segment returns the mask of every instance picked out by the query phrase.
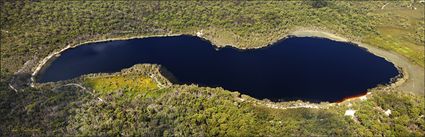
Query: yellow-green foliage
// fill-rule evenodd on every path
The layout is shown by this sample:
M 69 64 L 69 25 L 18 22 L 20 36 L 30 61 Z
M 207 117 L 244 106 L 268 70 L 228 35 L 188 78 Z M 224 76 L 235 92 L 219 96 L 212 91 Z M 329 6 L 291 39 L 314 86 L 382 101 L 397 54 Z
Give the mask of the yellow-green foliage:
M 376 20 L 380 22 L 376 26 L 377 35 L 372 34 L 364 36 L 362 40 L 366 43 L 388 50 L 394 51 L 409 58 L 412 61 L 424 67 L 424 59 L 425 61 L 424 52 L 425 33 L 424 31 L 425 25 L 424 21 L 425 19 L 424 14 L 425 10 L 423 5 L 413 5 L 418 8 L 415 11 L 410 8 L 404 7 L 398 3 L 390 3 L 383 9 L 376 9 L 370 13 L 376 15 Z
M 372 44 L 384 49 L 394 51 L 400 54 L 405 56 L 413 62 L 418 64 L 422 66 L 424 66 L 424 59 L 425 61 L 423 49 L 421 51 L 420 48 L 424 49 L 423 48 L 423 47 L 416 46 L 416 45 L 403 39 L 402 37 L 398 37 L 395 35 L 387 34 L 389 35 L 382 36 L 370 37 L 365 39 L 365 40 L 368 44 Z
M 140 75 L 133 74 L 131 75 L 124 75 L 104 76 L 92 78 L 87 78 L 86 81 L 86 85 L 90 86 L 91 87 L 96 91 L 94 92 L 100 92 L 101 94 L 105 94 L 122 90 L 129 94 L 140 93 L 147 93 L 156 89 L 157 89 L 157 84 L 150 78 L 149 77 Z

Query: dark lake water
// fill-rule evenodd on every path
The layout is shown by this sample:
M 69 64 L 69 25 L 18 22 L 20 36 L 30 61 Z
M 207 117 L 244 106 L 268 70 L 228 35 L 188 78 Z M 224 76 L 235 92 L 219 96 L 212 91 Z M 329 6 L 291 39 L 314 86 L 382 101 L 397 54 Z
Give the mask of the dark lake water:
M 323 38 L 305 37 L 290 37 L 264 48 L 248 50 L 244 50 L 228 47 L 218 49 L 209 42 L 200 38 L 192 36 L 174 36 L 170 37 L 158 37 L 115 41 L 85 44 L 76 48 L 66 50 L 38 75 L 38 82 L 50 82 L 70 79 L 86 74 L 104 72 L 118 72 L 122 69 L 131 67 L 135 64 L 145 63 L 160 64 L 175 76 L 178 80 L 177 84 L 197 84 L 201 86 L 216 87 L 222 87 L 227 90 L 236 91 L 260 99 L 266 98 L 274 101 L 293 100 L 299 99 L 313 102 L 326 101 L 335 102 L 346 98 L 365 94 L 367 89 L 375 87 L 379 84 L 389 83 L 391 79 L 399 74 L 395 66 L 391 63 L 366 51 L 351 43 L 338 42 Z

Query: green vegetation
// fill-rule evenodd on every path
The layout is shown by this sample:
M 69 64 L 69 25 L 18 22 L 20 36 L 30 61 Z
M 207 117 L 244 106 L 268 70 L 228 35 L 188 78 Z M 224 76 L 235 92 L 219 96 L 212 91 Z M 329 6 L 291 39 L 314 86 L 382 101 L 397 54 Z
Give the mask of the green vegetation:
M 135 73 L 129 77 L 120 75 L 108 75 L 97 78 L 89 78 L 85 80 L 96 91 L 92 95 L 81 89 L 69 87 L 64 87 L 51 91 L 39 91 L 27 90 L 17 93 L 2 92 L 0 103 L 2 107 L 1 112 L 3 122 L 0 127 L 5 135 L 17 134 L 26 135 L 95 135 L 108 136 L 131 135 L 154 136 L 290 136 L 321 136 L 325 135 L 342 136 L 374 136 L 378 135 L 391 136 L 402 136 L 406 135 L 419 136 L 425 135 L 425 122 L 423 118 L 425 111 L 424 98 L 397 91 L 376 91 L 364 101 L 359 100 L 347 102 L 336 105 L 323 105 L 322 109 L 305 108 L 285 109 L 275 109 L 261 105 L 263 101 L 253 102 L 248 98 L 240 98 L 238 93 L 231 92 L 218 88 L 206 88 L 189 85 L 174 86 L 162 88 L 155 87 L 147 76 Z M 346 109 L 356 109 L 355 117 L 344 116 Z M 388 109 L 392 112 L 389 116 L 385 115 L 384 111 Z
M 188 33 L 192 34 L 203 29 L 206 37 L 219 44 L 230 44 L 240 47 L 252 47 L 261 46 L 281 38 L 296 28 L 320 29 L 337 33 L 347 37 L 387 49 L 396 51 L 423 66 L 424 54 L 423 44 L 424 38 L 424 21 L 424 5 L 419 3 L 412 4 L 418 9 L 406 8 L 411 2 L 390 2 L 383 11 L 381 7 L 386 2 L 328 2 L 324 4 L 319 4 L 320 8 L 311 3 L 295 1 L 291 2 L 258 1 L 246 2 L 217 2 L 209 1 L 205 2 L 163 1 L 159 2 L 153 1 L 128 2 L 124 1 L 115 2 L 109 1 L 104 2 L 92 1 L 70 1 L 66 2 L 60 1 L 51 2 L 47 1 L 39 2 L 19 1 L 17 2 L 3 2 L 1 10 L 1 38 L 2 50 L 1 54 L 3 67 L 1 69 L 2 73 L 10 74 L 19 69 L 25 62 L 35 57 L 42 58 L 53 51 L 70 44 L 75 44 L 85 41 L 109 38 L 158 34 L 181 33 Z
M 388 4 L 385 9 L 373 12 L 378 18 L 380 22 L 376 27 L 377 32 L 379 32 L 379 35 L 371 35 L 363 36 L 363 41 L 371 45 L 377 46 L 381 48 L 394 51 L 409 58 L 414 62 L 424 67 L 424 55 L 425 29 L 425 11 L 424 6 L 420 7 L 416 10 L 409 10 L 409 8 L 396 6 L 395 4 Z
M 135 75 L 119 75 L 121 76 L 109 77 L 104 77 L 88 78 L 86 84 L 91 87 L 97 92 L 99 92 L 103 94 L 107 94 L 113 92 L 115 92 L 121 89 L 123 89 L 129 93 L 133 94 L 142 92 L 153 93 L 155 92 L 149 92 L 157 87 L 156 83 L 149 78 L 141 76 Z
M 145 72 L 152 72 L 147 70 L 142 73 L 128 73 L 121 75 L 94 76 L 74 81 L 89 88 L 88 90 L 75 86 L 64 86 L 60 83 L 43 85 L 35 88 L 27 87 L 29 75 L 36 63 L 49 54 L 66 46 L 88 41 L 109 38 L 123 38 L 133 36 L 142 36 L 172 34 L 194 34 L 203 29 L 204 36 L 219 45 L 230 44 L 243 48 L 249 48 L 261 46 L 279 39 L 296 29 L 315 29 L 327 31 L 358 41 L 396 52 L 408 58 L 413 62 L 424 67 L 424 44 L 425 40 L 424 5 L 420 3 L 413 3 L 414 10 L 410 7 L 411 1 L 394 2 L 376 1 L 361 2 L 351 1 L 323 1 L 319 0 L 306 2 L 300 1 L 279 2 L 273 1 L 225 2 L 203 1 L 41 1 L 22 1 L 0 2 L 1 17 L 0 62 L 0 135 L 32 135 L 36 136 L 53 135 L 107 135 L 186 136 L 318 136 L 326 135 L 341 136 L 425 136 L 424 109 L 424 98 L 398 91 L 378 89 L 374 89 L 373 94 L 364 101 L 358 100 L 335 105 L 322 105 L 326 108 L 316 109 L 312 108 L 274 109 L 261 104 L 267 103 L 218 88 L 204 88 L 193 85 L 174 85 L 162 87 Z M 12 80 L 25 83 L 17 84 L 18 92 L 13 91 L 8 85 Z M 344 116 L 346 109 L 356 109 L 355 117 Z M 387 116 L 384 111 L 391 110 L 391 115 Z

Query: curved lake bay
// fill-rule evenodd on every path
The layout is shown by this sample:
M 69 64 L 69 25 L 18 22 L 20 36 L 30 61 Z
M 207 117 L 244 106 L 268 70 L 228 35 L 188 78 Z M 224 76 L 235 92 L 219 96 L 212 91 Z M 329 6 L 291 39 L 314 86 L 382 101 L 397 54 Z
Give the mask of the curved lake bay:
M 155 37 L 138 39 L 122 40 L 86 44 L 63 52 L 60 56 L 52 61 L 38 76 L 38 82 L 49 82 L 70 79 L 86 74 L 104 72 L 118 72 L 123 69 L 142 63 L 159 64 L 173 74 L 177 81 L 175 84 L 196 84 L 209 87 L 220 87 L 232 91 L 237 91 L 255 98 L 262 99 L 266 98 L 274 101 L 293 100 L 299 99 L 312 102 L 327 101 L 334 102 L 350 97 L 365 94 L 367 90 L 381 84 L 386 84 L 399 74 L 397 68 L 391 63 L 380 57 L 374 55 L 351 43 L 339 42 L 323 38 L 309 37 L 289 37 L 263 48 L 245 50 L 229 47 L 217 48 L 209 42 L 198 37 L 183 35 L 184 36 Z

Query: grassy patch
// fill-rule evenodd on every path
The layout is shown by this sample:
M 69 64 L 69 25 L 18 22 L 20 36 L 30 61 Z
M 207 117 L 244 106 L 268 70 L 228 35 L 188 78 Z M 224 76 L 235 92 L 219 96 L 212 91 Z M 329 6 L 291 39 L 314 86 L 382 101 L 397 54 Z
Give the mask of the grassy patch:
M 147 96 L 148 97 L 155 97 L 161 94 L 163 90 L 158 90 L 157 85 L 154 80 L 146 76 L 140 75 L 114 75 L 112 76 L 103 76 L 91 78 L 87 78 L 85 82 L 85 84 L 94 89 L 96 93 L 100 93 L 100 94 L 104 95 L 108 94 L 112 92 L 123 91 L 126 95 L 133 96 L 139 94 L 143 94 Z
M 377 36 L 364 38 L 364 42 L 371 45 L 374 45 L 380 48 L 392 51 L 394 51 L 406 57 L 413 62 L 421 66 L 424 66 L 424 60 L 425 60 L 423 48 L 411 42 L 406 40 L 402 37 L 399 37 L 395 35 L 387 34 L 388 35 L 381 36 Z
M 376 20 L 380 22 L 376 26 L 377 35 L 372 34 L 370 35 L 365 35 L 362 40 L 366 43 L 372 45 L 388 50 L 394 51 L 406 57 L 415 63 L 423 67 L 425 58 L 424 56 L 425 28 L 424 5 L 418 4 L 414 4 L 412 5 L 418 9 L 414 10 L 404 6 L 400 3 L 390 3 L 383 9 L 376 9 L 370 13 L 376 15 Z

